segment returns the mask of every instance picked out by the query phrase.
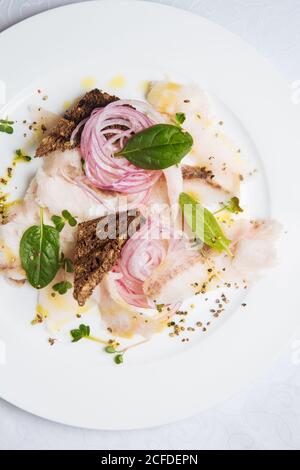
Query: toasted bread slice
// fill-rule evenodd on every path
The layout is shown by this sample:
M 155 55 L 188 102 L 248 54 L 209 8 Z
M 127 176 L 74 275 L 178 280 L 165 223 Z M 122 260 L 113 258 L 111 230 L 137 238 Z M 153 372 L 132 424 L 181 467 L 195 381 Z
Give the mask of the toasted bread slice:
M 120 99 L 107 93 L 103 92 L 98 89 L 94 89 L 83 96 L 79 101 L 66 111 L 63 117 L 59 119 L 58 123 L 51 129 L 47 136 L 43 138 L 35 153 L 35 157 L 42 157 L 56 150 L 64 150 L 76 147 L 79 143 L 79 135 L 75 142 L 71 144 L 70 139 L 73 132 L 77 125 L 84 119 L 90 116 L 90 115 L 94 109 L 104 107 L 114 101 Z
M 121 250 L 126 242 L 143 221 L 141 215 L 131 216 L 127 212 L 123 212 L 81 223 L 78 227 L 77 243 L 75 248 L 74 263 L 74 297 L 82 307 L 88 298 L 92 295 L 94 289 L 101 281 L 104 275 L 112 269 L 120 256 Z M 108 239 L 106 236 L 107 227 L 112 227 Z

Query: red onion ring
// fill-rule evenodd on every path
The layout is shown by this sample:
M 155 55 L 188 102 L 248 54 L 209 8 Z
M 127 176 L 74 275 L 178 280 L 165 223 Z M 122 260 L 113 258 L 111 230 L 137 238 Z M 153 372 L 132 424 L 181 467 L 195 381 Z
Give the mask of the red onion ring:
M 182 238 L 176 239 L 176 235 L 174 231 L 156 222 L 149 217 L 146 222 L 127 242 L 122 250 L 120 258 L 113 271 L 120 275 L 115 280 L 119 294 L 128 304 L 138 307 L 147 308 L 155 308 L 155 304 L 149 301 L 143 290 L 144 281 L 150 276 L 154 269 L 160 265 L 168 254 L 172 251 L 182 250 L 185 242 Z
M 81 122 L 74 131 L 70 140 L 74 139 L 80 128 L 84 125 L 81 137 L 81 142 L 80 146 L 82 155 L 85 160 L 86 175 L 89 181 L 96 187 L 104 190 L 115 191 L 126 194 L 131 194 L 144 193 L 152 188 L 161 176 L 161 171 L 150 171 L 139 168 L 132 164 L 125 158 L 117 158 L 113 155 L 122 149 L 127 141 L 132 135 L 145 129 L 153 125 L 158 122 L 162 122 L 162 117 L 150 106 L 143 102 L 127 100 L 120 100 L 111 103 L 104 108 L 99 108 L 95 109 L 87 120 Z M 114 128 L 121 125 L 124 129 Z M 146 112 L 140 112 L 137 108 L 141 109 Z

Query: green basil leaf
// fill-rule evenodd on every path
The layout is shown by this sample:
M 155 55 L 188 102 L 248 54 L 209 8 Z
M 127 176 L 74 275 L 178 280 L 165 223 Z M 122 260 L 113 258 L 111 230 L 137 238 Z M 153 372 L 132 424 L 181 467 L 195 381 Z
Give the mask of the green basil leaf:
M 55 278 L 60 266 L 59 253 L 60 249 L 59 232 L 53 227 L 44 224 L 42 214 L 41 215 L 41 222 L 39 226 L 33 226 L 26 230 L 22 237 L 20 244 L 20 257 L 22 266 L 26 273 L 28 281 L 34 288 L 39 289 L 46 287 Z
M 185 219 L 191 229 L 201 241 L 220 252 L 225 251 L 231 255 L 229 248 L 231 241 L 226 238 L 221 228 L 213 214 L 209 210 L 205 208 L 197 201 L 186 193 L 181 193 L 179 199 L 179 203 Z
M 191 135 L 177 126 L 169 124 L 157 124 L 142 131 L 136 134 L 130 139 L 122 150 L 114 156 L 122 156 L 126 158 L 137 167 L 149 170 L 155 170 L 164 169 L 179 163 L 185 155 L 189 153 L 193 144 L 193 139 Z

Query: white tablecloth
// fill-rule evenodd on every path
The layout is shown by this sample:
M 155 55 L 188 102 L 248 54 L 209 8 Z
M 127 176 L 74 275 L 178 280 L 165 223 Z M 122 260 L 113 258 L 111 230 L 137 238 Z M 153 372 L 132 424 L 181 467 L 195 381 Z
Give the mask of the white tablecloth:
M 124 432 L 105 432 L 77 429 L 46 421 L 26 413 L 0 400 L 0 449 L 179 449 L 300 449 L 300 331 L 298 331 L 273 368 L 265 377 L 248 389 L 213 409 L 182 422 L 149 430 Z M 197 13 L 222 25 L 233 32 L 238 34 L 254 46 L 274 63 L 291 83 L 300 79 L 300 43 L 299 39 L 300 19 L 300 0 L 161 0 L 161 3 L 172 5 Z M 47 9 L 73 2 L 66 0 L 0 0 L 0 31 L 29 16 Z

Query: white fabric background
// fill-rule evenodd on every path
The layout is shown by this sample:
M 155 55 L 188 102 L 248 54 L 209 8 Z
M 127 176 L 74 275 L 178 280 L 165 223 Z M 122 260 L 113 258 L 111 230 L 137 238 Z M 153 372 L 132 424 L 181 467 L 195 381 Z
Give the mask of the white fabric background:
M 73 428 L 46 421 L 26 413 L 0 400 L 0 449 L 179 449 L 300 449 L 300 330 L 299 330 L 268 375 L 248 389 L 213 409 L 184 421 L 158 428 L 140 431 L 108 432 L 93 431 Z M 195 12 L 224 26 L 245 39 L 272 61 L 291 83 L 300 80 L 300 43 L 299 39 L 300 21 L 300 0 L 152 0 Z M 0 0 L 0 31 L 29 16 L 47 9 L 73 2 L 66 0 Z

